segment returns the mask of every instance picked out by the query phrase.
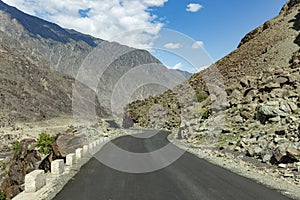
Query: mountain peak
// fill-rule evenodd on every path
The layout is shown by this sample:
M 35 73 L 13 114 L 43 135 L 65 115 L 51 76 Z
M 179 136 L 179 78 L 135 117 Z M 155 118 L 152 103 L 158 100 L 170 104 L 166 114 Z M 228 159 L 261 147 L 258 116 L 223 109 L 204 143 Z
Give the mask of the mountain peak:
M 6 15 L 10 17 L 8 18 L 14 19 L 29 33 L 34 37 L 41 37 L 45 39 L 51 39 L 54 41 L 65 43 L 68 43 L 71 39 L 78 42 L 82 41 L 93 47 L 97 46 L 97 44 L 103 40 L 96 39 L 91 36 L 82 34 L 72 30 L 68 30 L 63 28 L 58 25 L 33 16 L 27 14 L 21 11 L 14 7 L 10 6 L 6 4 L 0 0 L 0 11 L 4 11 L 0 15 Z M 1 23 L 5 28 L 9 29 L 12 27 L 8 27 L 9 23 L 4 20 L 8 17 L 2 19 Z

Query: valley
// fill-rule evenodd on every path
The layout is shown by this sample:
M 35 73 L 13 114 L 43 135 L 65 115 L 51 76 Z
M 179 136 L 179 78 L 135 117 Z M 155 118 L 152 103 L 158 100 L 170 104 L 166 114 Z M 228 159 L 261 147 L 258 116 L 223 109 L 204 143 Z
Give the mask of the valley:
M 179 62 L 173 67 L 167 66 L 153 55 L 160 55 L 154 50 L 134 48 L 69 29 L 28 14 L 0 0 L 0 187 L 0 199 L 23 199 L 24 195 L 29 199 L 122 199 L 260 199 L 300 199 L 300 13 L 299 0 L 288 0 L 277 15 L 245 35 L 235 50 L 211 65 L 192 74 L 175 66 L 185 66 Z M 37 171 L 46 177 L 40 191 L 28 192 L 27 176 Z M 183 44 L 166 41 L 164 47 L 174 54 L 176 49 L 188 48 Z M 54 176 L 54 163 L 62 162 L 61 174 Z M 191 48 L 195 50 L 204 47 L 197 40 Z M 192 8 L 190 4 L 186 12 L 196 12 L 203 7 Z M 66 163 L 69 158 L 75 158 L 74 168 Z M 62 184 L 54 190 L 47 187 L 56 182 Z M 147 36 L 152 34 L 145 31 Z

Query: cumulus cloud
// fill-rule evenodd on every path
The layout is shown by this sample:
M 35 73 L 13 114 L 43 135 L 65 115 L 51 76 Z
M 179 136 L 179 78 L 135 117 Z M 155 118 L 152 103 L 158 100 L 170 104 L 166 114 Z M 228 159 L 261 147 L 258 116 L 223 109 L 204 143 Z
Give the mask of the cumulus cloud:
M 187 5 L 186 11 L 191 12 L 198 12 L 202 7 L 203 9 L 203 6 L 197 3 L 191 3 Z
M 192 49 L 198 49 L 202 47 L 203 47 L 204 43 L 201 41 L 197 41 L 192 45 Z
M 162 7 L 169 0 L 103 0 L 99 1 L 91 0 L 50 0 L 46 1 L 40 0 L 2 0 L 5 2 L 27 13 L 44 19 L 56 23 L 65 28 L 75 29 L 76 30 L 102 39 L 119 42 L 123 44 L 139 48 L 144 48 L 150 45 L 148 41 L 160 31 L 164 24 L 158 20 L 158 16 L 153 15 L 150 11 L 151 7 Z M 147 31 L 142 30 L 147 27 Z M 145 38 L 148 39 L 145 43 Z
M 165 48 L 170 49 L 177 49 L 181 47 L 180 43 L 168 43 L 164 45 Z

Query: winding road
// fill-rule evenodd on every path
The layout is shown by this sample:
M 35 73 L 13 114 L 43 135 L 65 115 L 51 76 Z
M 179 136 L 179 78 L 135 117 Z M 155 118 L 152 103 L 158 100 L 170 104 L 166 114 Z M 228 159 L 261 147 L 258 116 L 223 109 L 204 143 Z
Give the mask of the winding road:
M 218 166 L 214 165 L 187 152 L 183 152 L 182 156 L 170 165 L 162 169 L 153 172 L 145 173 L 134 173 L 122 172 L 108 167 L 100 162 L 94 157 L 82 167 L 80 171 L 63 189 L 55 198 L 57 200 L 151 200 L 282 200 L 289 199 L 278 192 L 265 187 L 249 179 L 240 176 Z M 173 151 L 182 151 L 167 140 L 168 132 L 162 131 L 158 134 L 153 131 L 145 131 L 141 133 L 133 136 L 126 136 L 113 140 L 113 145 L 110 143 L 106 144 L 101 151 L 96 154 L 103 156 L 112 160 L 121 159 L 116 155 L 115 145 L 124 150 L 136 153 L 146 153 L 158 150 L 167 145 L 172 146 Z M 127 161 L 130 162 L 130 156 Z M 140 163 L 141 166 L 146 163 Z

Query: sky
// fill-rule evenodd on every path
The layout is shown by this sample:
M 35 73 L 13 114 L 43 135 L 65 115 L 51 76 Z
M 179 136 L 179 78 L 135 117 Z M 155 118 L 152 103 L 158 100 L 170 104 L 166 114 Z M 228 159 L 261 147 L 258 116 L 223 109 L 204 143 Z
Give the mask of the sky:
M 41 0 L 2 0 L 8 4 L 14 6 L 27 13 L 58 24 L 63 27 L 73 29 L 103 39 L 111 41 L 116 41 L 134 47 L 148 50 L 170 68 L 186 70 L 192 72 L 196 71 L 200 67 L 205 67 L 220 59 L 235 49 L 244 35 L 263 23 L 277 15 L 284 4 L 287 0 L 199 0 L 49 0 L 45 1 Z M 192 58 L 198 54 L 200 58 Z M 197 69 L 190 69 L 197 66 Z

